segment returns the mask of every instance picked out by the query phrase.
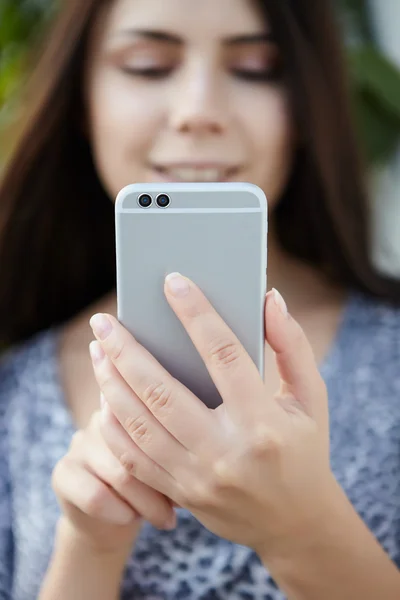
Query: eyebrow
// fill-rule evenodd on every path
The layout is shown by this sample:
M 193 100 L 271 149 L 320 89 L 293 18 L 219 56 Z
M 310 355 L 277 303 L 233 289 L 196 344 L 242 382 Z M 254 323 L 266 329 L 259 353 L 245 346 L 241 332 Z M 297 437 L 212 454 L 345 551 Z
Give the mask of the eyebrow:
M 162 31 L 154 30 L 145 30 L 125 29 L 118 32 L 117 37 L 123 36 L 124 37 L 133 37 L 149 39 L 150 40 L 164 42 L 175 45 L 181 45 L 185 42 L 183 39 L 176 35 Z M 268 33 L 246 34 L 225 38 L 222 42 L 229 47 L 233 46 L 249 44 L 256 44 L 274 42 L 275 38 L 272 34 L 267 32 Z
M 275 40 L 274 36 L 270 33 L 266 33 L 252 34 L 238 36 L 225 39 L 224 43 L 230 46 L 250 44 L 254 44 L 274 42 Z

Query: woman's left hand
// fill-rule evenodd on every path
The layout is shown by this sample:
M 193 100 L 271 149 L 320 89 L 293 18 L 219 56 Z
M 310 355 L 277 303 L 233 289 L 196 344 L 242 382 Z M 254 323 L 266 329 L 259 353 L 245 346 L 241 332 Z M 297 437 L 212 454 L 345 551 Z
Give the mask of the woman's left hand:
M 281 379 L 280 389 L 274 397 L 268 397 L 264 383 L 256 367 L 236 337 L 215 311 L 198 287 L 186 278 L 168 278 L 164 289 L 167 299 L 195 345 L 223 399 L 223 405 L 211 411 L 191 392 L 167 372 L 127 331 L 116 319 L 108 315 L 97 315 L 90 321 L 96 337 L 92 354 L 95 375 L 106 401 L 101 430 L 110 449 L 131 474 L 188 510 L 212 532 L 231 541 L 250 547 L 264 558 L 298 544 L 307 539 L 330 517 L 338 486 L 330 469 L 327 391 L 316 364 L 312 350 L 299 324 L 288 314 L 283 299 L 274 291 L 267 295 L 265 308 L 266 340 L 274 351 Z

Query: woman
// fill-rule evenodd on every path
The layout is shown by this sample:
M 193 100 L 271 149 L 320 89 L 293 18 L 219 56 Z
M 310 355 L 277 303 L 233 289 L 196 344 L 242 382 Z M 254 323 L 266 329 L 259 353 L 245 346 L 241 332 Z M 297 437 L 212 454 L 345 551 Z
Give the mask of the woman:
M 22 134 L 5 173 L 0 192 L 0 241 L 2 337 L 12 348 L 2 360 L 0 378 L 0 516 L 0 588 L 3 599 L 66 599 L 157 598 L 370 599 L 400 597 L 399 465 L 399 284 L 376 273 L 369 257 L 368 213 L 348 108 L 339 47 L 329 3 L 308 1 L 186 0 L 66 1 L 37 70 Z M 270 200 L 269 288 L 266 304 L 266 375 L 264 384 L 238 343 L 194 283 L 170 274 L 164 294 L 202 355 L 224 398 L 223 410 L 210 411 L 161 368 L 116 321 L 113 199 L 126 183 L 174 180 L 245 180 L 261 186 Z M 214 339 L 226 342 L 208 352 Z M 329 454 L 328 396 L 331 433 Z M 198 314 L 198 328 L 189 315 Z

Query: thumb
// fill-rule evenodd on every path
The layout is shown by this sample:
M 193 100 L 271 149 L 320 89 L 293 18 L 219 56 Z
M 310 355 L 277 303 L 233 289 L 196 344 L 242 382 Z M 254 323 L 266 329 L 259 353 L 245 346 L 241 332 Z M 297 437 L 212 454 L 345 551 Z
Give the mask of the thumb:
M 281 387 L 279 391 L 279 396 L 290 394 L 300 403 L 308 415 L 314 418 L 321 424 L 325 421 L 327 414 L 327 393 L 325 384 L 319 372 L 312 348 L 303 330 L 297 321 L 288 313 L 285 301 L 277 290 L 273 289 L 266 297 L 265 314 L 265 322 L 266 340 L 276 355 L 276 361 L 281 380 Z

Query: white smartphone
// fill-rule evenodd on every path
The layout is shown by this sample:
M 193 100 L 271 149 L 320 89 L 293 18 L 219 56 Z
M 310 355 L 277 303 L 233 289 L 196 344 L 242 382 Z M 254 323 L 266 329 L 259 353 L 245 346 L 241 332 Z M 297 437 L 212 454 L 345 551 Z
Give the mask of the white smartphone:
M 219 406 L 222 400 L 201 358 L 185 330 L 166 300 L 163 289 L 166 275 L 172 272 L 179 272 L 193 280 L 203 291 L 216 310 L 239 339 L 264 377 L 264 312 L 267 278 L 267 200 L 262 190 L 254 184 L 235 183 L 169 183 L 135 184 L 125 187 L 118 195 L 115 206 L 116 228 L 117 287 L 118 319 L 133 335 L 171 374 L 185 385 L 211 409 Z

